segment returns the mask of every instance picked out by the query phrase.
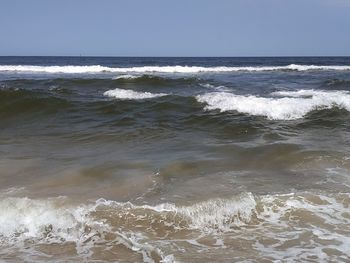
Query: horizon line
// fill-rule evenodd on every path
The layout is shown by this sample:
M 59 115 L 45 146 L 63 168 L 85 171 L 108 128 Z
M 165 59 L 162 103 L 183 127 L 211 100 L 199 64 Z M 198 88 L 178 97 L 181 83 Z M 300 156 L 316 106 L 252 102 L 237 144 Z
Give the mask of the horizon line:
M 242 56 L 127 56 L 121 55 L 117 56 L 111 55 L 112 56 L 100 55 L 0 55 L 0 59 L 2 57 L 73 57 L 80 58 L 78 57 L 87 58 L 98 58 L 96 57 L 103 58 L 305 58 L 309 57 L 309 58 L 332 57 L 350 57 L 350 55 L 272 55 Z

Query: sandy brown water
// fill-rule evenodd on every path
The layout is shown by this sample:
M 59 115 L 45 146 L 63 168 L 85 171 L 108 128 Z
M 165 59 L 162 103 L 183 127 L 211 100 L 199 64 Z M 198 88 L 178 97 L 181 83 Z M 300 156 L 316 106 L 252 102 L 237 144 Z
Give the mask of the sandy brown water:
M 77 58 L 0 58 L 0 261 L 5 262 L 306 262 L 350 262 L 350 125 L 350 69 L 338 68 L 350 65 L 349 58 L 254 58 L 249 59 L 219 58 L 198 59 L 192 58 L 154 59 L 151 66 L 141 59 L 91 58 L 82 62 Z M 95 72 L 98 63 L 106 67 L 100 72 Z M 309 69 L 306 65 L 318 65 L 318 69 Z M 180 72 L 169 72 L 169 66 L 181 65 L 171 69 Z M 35 65 L 24 70 L 19 65 Z M 78 67 L 87 64 L 82 74 Z M 146 66 L 158 67 L 148 72 Z M 221 73 L 222 66 L 230 68 Z

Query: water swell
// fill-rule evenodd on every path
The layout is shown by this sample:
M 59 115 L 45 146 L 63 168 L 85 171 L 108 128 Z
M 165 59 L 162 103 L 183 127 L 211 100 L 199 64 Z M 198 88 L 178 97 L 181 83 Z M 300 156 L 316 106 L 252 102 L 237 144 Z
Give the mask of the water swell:
M 177 77 L 166 75 L 159 76 L 155 75 L 143 74 L 139 75 L 135 74 L 126 74 L 122 75 L 119 75 L 115 77 L 111 78 L 114 80 L 119 83 L 123 84 L 124 83 L 128 84 L 129 83 L 135 84 L 152 85 L 167 85 L 171 84 L 176 85 L 181 85 L 192 84 L 196 83 L 201 80 L 199 79 L 201 78 L 191 77 Z
M 350 80 L 345 79 L 341 79 L 335 78 L 336 79 L 331 79 L 324 82 L 325 85 L 331 87 L 337 87 L 350 88 Z
M 70 107 L 71 103 L 66 99 L 38 90 L 11 89 L 2 89 L 0 92 L 0 114 L 4 117 L 6 117 L 21 113 L 25 114 L 35 112 L 52 113 L 56 113 L 57 111 L 64 110 Z
M 54 113 L 60 111 L 65 111 L 74 106 L 77 112 L 83 109 L 94 111 L 96 106 L 104 108 L 111 104 L 106 97 L 120 101 L 127 101 L 127 104 L 110 105 L 121 109 L 136 110 L 131 107 L 139 107 L 131 102 L 144 101 L 143 112 L 166 110 L 169 114 L 172 109 L 171 115 L 180 114 L 181 118 L 187 122 L 215 118 L 209 111 L 218 110 L 222 112 L 236 112 L 250 116 L 262 116 L 270 120 L 294 120 L 311 116 L 315 117 L 327 114 L 331 116 L 335 113 L 350 112 L 350 92 L 343 90 L 335 90 L 329 91 L 317 90 L 276 91 L 265 97 L 250 95 L 237 95 L 228 91 L 217 91 L 209 92 L 199 95 L 181 95 L 159 92 L 153 92 L 121 88 L 116 88 L 112 85 L 110 89 L 104 91 L 74 90 L 64 85 L 50 85 L 46 90 L 38 89 L 4 88 L 0 89 L 0 114 L 29 113 L 33 112 Z M 203 106 L 205 111 L 201 113 Z

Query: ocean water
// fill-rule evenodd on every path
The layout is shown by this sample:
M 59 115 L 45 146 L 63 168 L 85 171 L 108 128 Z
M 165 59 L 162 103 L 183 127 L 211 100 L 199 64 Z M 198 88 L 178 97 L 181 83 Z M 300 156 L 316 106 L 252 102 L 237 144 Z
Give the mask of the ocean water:
M 137 58 L 59 57 L 0 57 L 0 262 L 294 262 L 350 262 L 350 57 L 218 58 Z

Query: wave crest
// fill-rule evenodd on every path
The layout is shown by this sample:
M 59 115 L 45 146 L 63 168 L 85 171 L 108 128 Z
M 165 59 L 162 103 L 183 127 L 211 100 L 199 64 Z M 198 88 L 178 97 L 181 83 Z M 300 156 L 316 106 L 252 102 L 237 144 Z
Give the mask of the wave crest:
M 326 109 L 337 107 L 350 111 L 350 93 L 346 91 L 327 91 L 305 90 L 301 90 L 297 91 L 280 91 L 272 93 L 275 97 L 260 97 L 251 95 L 247 96 L 241 95 L 236 95 L 232 93 L 224 92 L 212 92 L 196 96 L 196 99 L 201 103 L 206 103 L 205 110 L 220 110 L 221 112 L 234 111 L 255 116 L 264 116 L 272 120 L 291 120 L 301 118 L 313 110 Z
M 298 71 L 321 70 L 337 70 L 339 71 L 350 70 L 350 66 L 346 65 L 303 65 L 291 64 L 284 66 L 234 66 L 230 67 L 226 66 L 206 67 L 198 66 L 182 66 L 178 65 L 174 66 L 153 66 L 125 67 L 109 67 L 98 65 L 74 66 L 70 65 L 64 66 L 46 66 L 24 65 L 0 65 L 0 71 L 9 72 L 47 73 L 63 73 L 67 74 L 100 73 L 106 72 L 125 73 L 182 73 L 221 72 L 234 72 L 245 71 L 249 72 L 272 71 Z
M 164 96 L 168 95 L 169 94 L 161 93 L 139 92 L 126 89 L 122 89 L 116 88 L 117 89 L 109 90 L 103 93 L 106 96 L 111 97 L 122 100 L 138 100 L 149 99 Z
M 299 235 L 311 233 L 316 236 L 315 243 L 310 248 L 306 247 L 291 246 L 290 250 L 297 256 L 306 255 L 313 252 L 313 246 L 325 248 L 338 248 L 345 256 L 350 256 L 348 248 L 349 240 L 348 236 L 350 220 L 348 209 L 350 198 L 348 193 L 329 194 L 325 195 L 302 192 L 297 193 L 255 196 L 251 193 L 245 193 L 229 198 L 218 198 L 187 205 L 177 205 L 170 203 L 163 203 L 156 205 L 137 205 L 129 202 L 125 203 L 102 199 L 90 203 L 77 205 L 71 204 L 67 198 L 59 197 L 44 200 L 1 196 L 0 205 L 0 243 L 22 246 L 24 240 L 30 240 L 36 244 L 44 244 L 74 242 L 79 256 L 88 257 L 102 243 L 108 246 L 123 246 L 136 253 L 141 255 L 144 261 L 151 262 L 167 261 L 172 262 L 176 259 L 169 253 L 168 245 L 183 246 L 183 241 L 195 246 L 199 244 L 201 238 L 207 236 L 215 237 L 224 241 L 225 236 L 233 237 L 248 243 L 252 241 L 251 247 L 276 259 L 284 259 L 285 250 L 278 250 L 279 246 L 287 243 L 291 238 L 303 242 Z M 273 240 L 272 246 L 265 247 L 263 242 L 264 238 Z M 321 240 L 328 240 L 334 242 L 325 244 Z M 219 242 L 214 247 L 227 245 Z M 179 236 L 184 235 L 184 239 L 179 240 Z M 188 230 L 193 232 L 188 236 Z M 338 228 L 342 231 L 333 230 Z
M 254 197 L 251 193 L 245 193 L 229 199 L 212 199 L 186 206 L 179 206 L 169 203 L 165 203 L 154 206 L 146 205 L 138 206 L 131 203 L 122 203 L 101 199 L 97 201 L 100 205 L 116 208 L 119 212 L 119 215 L 123 214 L 130 219 L 134 216 L 137 221 L 147 220 L 151 221 L 160 216 L 160 222 L 164 220 L 167 222 L 172 224 L 176 228 L 184 224 L 184 222 L 186 227 L 206 232 L 221 231 L 219 232 L 229 231 L 229 229 L 247 224 L 251 221 L 255 213 L 255 209 L 257 204 Z M 140 214 L 136 213 L 141 210 Z

